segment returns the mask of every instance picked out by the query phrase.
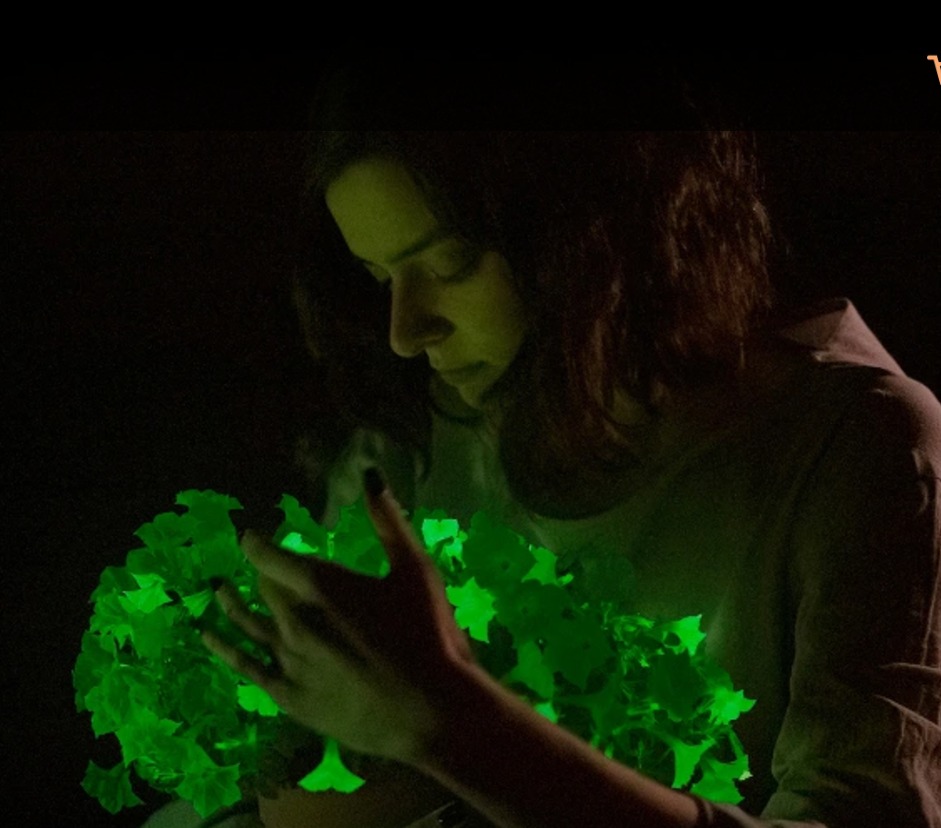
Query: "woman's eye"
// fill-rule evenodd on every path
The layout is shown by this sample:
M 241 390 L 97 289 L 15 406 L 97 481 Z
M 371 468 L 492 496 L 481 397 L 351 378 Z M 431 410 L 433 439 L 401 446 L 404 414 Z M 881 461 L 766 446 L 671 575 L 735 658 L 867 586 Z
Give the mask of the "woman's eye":
M 458 283 L 471 276 L 476 270 L 479 264 L 481 253 L 470 249 L 447 255 L 438 263 L 416 264 L 412 272 L 416 276 L 432 279 L 440 283 Z M 370 263 L 360 262 L 366 272 L 385 294 L 391 292 L 393 280 L 390 274 L 384 269 Z
M 446 268 L 442 267 L 441 269 L 434 272 L 435 277 L 440 281 L 446 283 L 459 282 L 471 275 L 476 269 L 481 255 L 468 251 L 460 259 L 457 263 L 453 264 Z
M 434 273 L 435 277 L 439 282 L 448 283 L 459 282 L 469 274 L 471 268 L 467 266 L 464 266 L 454 271 L 445 273 Z

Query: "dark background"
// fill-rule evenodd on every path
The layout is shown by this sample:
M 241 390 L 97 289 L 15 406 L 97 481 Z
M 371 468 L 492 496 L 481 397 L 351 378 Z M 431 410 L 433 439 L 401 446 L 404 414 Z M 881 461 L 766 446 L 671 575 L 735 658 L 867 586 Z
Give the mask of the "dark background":
M 6 821 L 20 826 L 138 825 L 146 815 L 142 808 L 111 818 L 78 787 L 89 758 L 109 758 L 94 741 L 86 714 L 75 714 L 70 672 L 91 611 L 87 601 L 104 566 L 122 564 L 137 526 L 170 507 L 179 489 L 206 487 L 235 494 L 262 523 L 282 491 L 299 491 L 290 460 L 292 437 L 316 401 L 286 293 L 296 235 L 304 120 L 321 61 L 295 58 L 250 62 L 117 61 L 16 67 L 4 74 L 5 131 L 0 138 L 0 266 L 4 377 L 4 524 L 0 610 L 4 646 L 2 746 L 16 768 L 4 771 Z M 783 295 L 797 299 L 847 294 L 907 371 L 939 392 L 941 379 L 941 84 L 926 56 L 935 50 L 872 57 L 860 68 L 855 56 L 722 58 L 696 64 L 724 90 L 758 133 L 772 215 L 783 240 L 777 269 Z M 585 82 L 572 63 L 573 86 Z

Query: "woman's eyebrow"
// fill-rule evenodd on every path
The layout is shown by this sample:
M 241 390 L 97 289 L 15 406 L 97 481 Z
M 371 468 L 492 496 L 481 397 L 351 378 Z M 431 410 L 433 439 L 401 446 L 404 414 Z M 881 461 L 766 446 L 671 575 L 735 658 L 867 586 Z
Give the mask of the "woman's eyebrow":
M 397 264 L 405 259 L 415 255 L 442 241 L 455 237 L 456 233 L 449 229 L 438 226 L 412 244 L 392 256 L 384 264 L 392 265 Z M 382 266 L 379 264 L 352 254 L 355 260 L 363 264 L 370 264 L 376 266 Z

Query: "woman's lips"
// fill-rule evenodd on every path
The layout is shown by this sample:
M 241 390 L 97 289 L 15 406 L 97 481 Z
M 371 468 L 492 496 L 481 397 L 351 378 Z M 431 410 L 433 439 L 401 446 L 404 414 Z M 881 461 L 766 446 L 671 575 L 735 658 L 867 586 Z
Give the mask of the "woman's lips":
M 456 385 L 467 381 L 475 376 L 483 366 L 483 363 L 475 363 L 465 367 L 448 371 L 437 371 L 444 381 L 450 384 Z

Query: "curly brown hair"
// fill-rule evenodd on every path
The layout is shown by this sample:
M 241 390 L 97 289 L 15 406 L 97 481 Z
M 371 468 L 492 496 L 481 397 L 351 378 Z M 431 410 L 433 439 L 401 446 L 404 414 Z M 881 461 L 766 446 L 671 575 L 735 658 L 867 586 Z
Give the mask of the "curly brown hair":
M 312 137 L 304 226 L 311 244 L 297 275 L 295 297 L 310 352 L 319 366 L 332 429 L 316 449 L 330 459 L 357 427 L 373 429 L 414 450 L 428 468 L 432 409 L 446 417 L 431 393 L 432 371 L 425 360 L 401 360 L 389 350 L 389 297 L 354 265 L 324 204 L 324 189 L 350 162 L 377 154 L 398 160 L 410 170 L 438 219 L 481 249 L 499 250 L 510 263 L 515 287 L 528 313 L 527 337 L 515 361 L 488 395 L 486 413 L 498 412 L 500 456 L 511 494 L 523 505 L 543 515 L 583 516 L 607 507 L 592 484 L 639 463 L 643 424 L 616 421 L 611 414 L 615 392 L 626 393 L 654 422 L 658 415 L 655 386 L 682 390 L 725 381 L 737 372 L 742 345 L 773 304 L 765 257 L 769 234 L 750 135 L 734 130 L 687 129 L 663 131 L 469 131 L 336 129 L 355 121 L 335 106 Z

